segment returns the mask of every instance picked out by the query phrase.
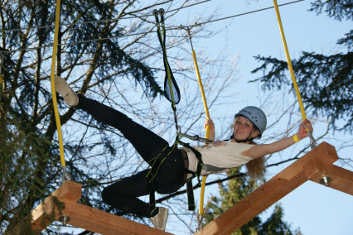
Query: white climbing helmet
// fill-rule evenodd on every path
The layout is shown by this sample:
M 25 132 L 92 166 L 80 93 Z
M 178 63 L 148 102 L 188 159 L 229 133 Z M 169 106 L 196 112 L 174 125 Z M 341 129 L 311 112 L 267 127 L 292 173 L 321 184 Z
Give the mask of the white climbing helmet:
M 235 114 L 235 117 L 240 116 L 242 116 L 250 120 L 259 131 L 260 133 L 260 138 L 264 131 L 265 131 L 267 123 L 267 119 L 265 114 L 260 108 L 253 106 L 247 106 L 239 111 L 239 112 Z

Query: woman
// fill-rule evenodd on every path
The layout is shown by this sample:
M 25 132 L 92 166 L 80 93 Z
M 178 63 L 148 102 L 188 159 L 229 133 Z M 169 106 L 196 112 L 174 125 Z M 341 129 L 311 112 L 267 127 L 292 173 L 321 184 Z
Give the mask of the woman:
M 191 149 L 170 147 L 168 142 L 148 129 L 138 124 L 122 113 L 96 101 L 74 93 L 63 78 L 56 78 L 56 90 L 64 99 L 67 104 L 83 110 L 92 115 L 95 119 L 118 129 L 131 143 L 144 160 L 152 167 L 156 162 L 160 165 L 154 179 L 153 188 L 159 193 L 173 193 L 183 186 L 190 172 L 196 173 L 199 169 L 200 175 L 205 175 L 245 164 L 250 161 L 284 149 L 305 137 L 313 130 L 311 124 L 307 119 L 300 125 L 298 133 L 292 137 L 286 137 L 274 143 L 254 145 L 252 140 L 261 136 L 266 127 L 266 117 L 261 109 L 251 106 L 246 107 L 235 115 L 234 128 L 234 133 L 230 141 L 217 141 L 200 148 L 196 148 L 197 152 Z M 149 194 L 152 188 L 149 178 L 150 168 L 133 175 L 122 179 L 105 188 L 102 193 L 103 201 L 125 213 L 131 213 L 143 217 L 152 217 L 163 220 L 161 230 L 165 227 L 167 213 L 165 209 L 157 208 L 151 208 L 149 204 L 137 198 Z M 215 135 L 213 121 L 209 121 L 205 124 L 211 127 L 211 139 Z M 201 159 L 198 158 L 197 153 L 201 153 Z

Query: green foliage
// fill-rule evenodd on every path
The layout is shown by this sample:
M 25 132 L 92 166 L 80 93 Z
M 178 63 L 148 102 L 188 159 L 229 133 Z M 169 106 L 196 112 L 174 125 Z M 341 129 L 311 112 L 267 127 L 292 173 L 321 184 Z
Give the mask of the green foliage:
M 337 42 L 341 47 L 343 52 L 328 55 L 324 55 L 312 52 L 303 52 L 300 58 L 292 61 L 298 83 L 301 93 L 303 101 L 306 105 L 307 109 L 315 115 L 328 116 L 332 122 L 332 129 L 353 132 L 353 114 L 351 110 L 353 109 L 353 83 L 351 82 L 353 78 L 353 29 Z M 261 72 L 265 75 L 254 81 L 260 81 L 265 90 L 282 89 L 285 87 L 292 89 L 291 83 L 286 74 L 287 66 L 286 62 L 278 59 L 269 57 L 257 56 L 256 59 L 263 63 L 251 72 L 256 73 Z M 344 19 L 353 21 L 352 12 L 353 4 L 349 1 L 315 1 L 312 5 L 311 10 L 320 13 L 324 11 L 331 17 L 340 20 Z
M 278 205 L 276 205 L 274 209 L 273 213 L 261 226 L 260 230 L 258 231 L 258 235 L 290 235 L 295 234 L 290 230 L 290 226 L 282 220 L 283 216 L 283 209 Z
M 324 12 L 330 17 L 332 17 L 338 20 L 342 20 L 345 19 L 349 20 L 353 20 L 353 13 L 352 15 L 353 8 L 353 4 L 351 0 L 339 0 L 341 1 L 333 0 L 327 0 L 323 1 L 321 0 L 317 0 L 311 3 L 312 7 L 309 10 L 317 12 L 317 14 L 322 14 L 320 13 Z

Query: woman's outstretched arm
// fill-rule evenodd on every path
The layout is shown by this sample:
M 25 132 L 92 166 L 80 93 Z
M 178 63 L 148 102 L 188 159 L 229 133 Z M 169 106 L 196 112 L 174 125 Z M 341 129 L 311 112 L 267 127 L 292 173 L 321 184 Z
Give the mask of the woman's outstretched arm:
M 253 159 L 265 156 L 265 155 L 274 153 L 283 150 L 292 145 L 296 142 L 308 136 L 311 131 L 313 130 L 311 122 L 308 120 L 304 120 L 300 125 L 298 132 L 294 136 L 282 138 L 283 139 L 267 144 L 263 144 L 255 145 L 249 149 L 243 152 L 244 155 L 253 158 Z

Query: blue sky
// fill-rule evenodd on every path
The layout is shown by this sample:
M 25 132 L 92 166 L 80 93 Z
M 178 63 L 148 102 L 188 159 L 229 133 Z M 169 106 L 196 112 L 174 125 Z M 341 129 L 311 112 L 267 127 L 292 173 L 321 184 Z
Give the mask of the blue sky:
M 239 91 L 237 99 L 245 105 L 253 104 L 258 105 L 262 102 L 262 93 L 257 84 L 248 84 L 247 81 L 257 77 L 249 72 L 258 65 L 252 56 L 258 55 L 271 56 L 284 59 L 284 54 L 274 10 L 270 10 L 211 24 L 207 27 L 220 33 L 211 38 L 199 39 L 194 42 L 195 49 L 200 52 L 212 56 L 216 56 L 223 52 L 225 58 L 230 60 L 236 58 L 238 62 L 237 65 L 238 75 L 241 81 L 234 89 Z M 351 223 L 353 216 L 353 196 L 311 182 L 307 182 L 279 201 L 284 208 L 285 220 L 291 224 L 293 229 L 299 227 L 304 235 L 314 235 L 353 234 Z M 286 37 L 292 59 L 296 58 L 304 51 L 313 51 L 321 53 L 335 53 L 339 48 L 336 44 L 337 39 L 341 37 L 352 28 L 351 22 L 341 22 L 331 19 L 325 15 L 318 15 L 308 11 L 310 0 L 280 8 Z M 228 16 L 272 5 L 272 1 L 224 1 L 212 1 L 204 5 L 203 9 L 215 10 L 219 16 Z M 318 121 L 314 127 L 317 135 L 323 132 L 323 127 Z M 268 179 L 279 172 L 281 168 L 275 169 L 271 168 L 267 174 Z M 352 158 L 351 153 L 341 151 L 338 155 Z M 294 151 L 286 151 L 278 157 L 287 157 Z M 342 139 L 353 138 L 350 136 L 341 136 Z M 270 114 L 270 120 L 275 118 L 275 114 Z M 325 139 L 332 144 L 337 144 L 332 140 Z M 195 13 L 191 11 L 189 17 L 192 18 Z M 280 0 L 278 4 L 286 2 Z M 301 116 L 298 112 L 298 121 Z M 251 96 L 248 94 L 256 94 Z

